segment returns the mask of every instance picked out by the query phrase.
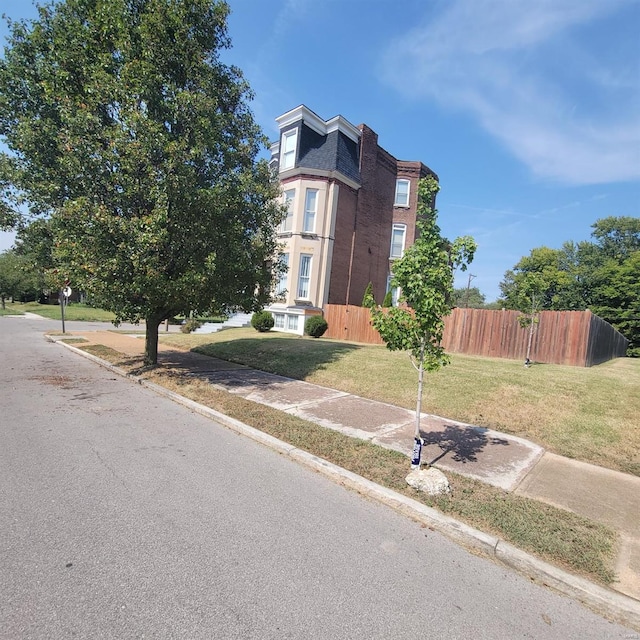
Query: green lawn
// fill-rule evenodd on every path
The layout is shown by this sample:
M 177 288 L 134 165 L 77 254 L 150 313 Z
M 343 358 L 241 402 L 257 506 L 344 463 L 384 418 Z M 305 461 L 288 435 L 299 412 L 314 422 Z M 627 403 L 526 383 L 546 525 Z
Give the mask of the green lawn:
M 88 305 L 80 303 L 70 303 L 65 308 L 65 320 L 76 321 L 104 321 L 109 322 L 114 319 L 114 314 L 105 310 L 88 306 Z M 61 320 L 61 310 L 59 305 L 54 305 L 42 304 L 35 302 L 29 303 L 7 303 L 5 312 L 0 311 L 0 315 L 17 314 L 23 314 L 26 312 L 34 313 L 50 319 Z
M 438 372 L 427 374 L 423 402 L 423 411 L 521 436 L 538 443 L 551 452 L 640 476 L 640 359 L 620 358 L 589 369 L 556 365 L 538 365 L 525 369 L 520 361 L 453 355 L 451 364 Z M 279 374 L 414 409 L 417 376 L 406 354 L 388 351 L 385 347 L 309 338 L 271 332 L 261 334 L 251 329 L 233 329 L 214 334 L 161 336 L 163 342 Z

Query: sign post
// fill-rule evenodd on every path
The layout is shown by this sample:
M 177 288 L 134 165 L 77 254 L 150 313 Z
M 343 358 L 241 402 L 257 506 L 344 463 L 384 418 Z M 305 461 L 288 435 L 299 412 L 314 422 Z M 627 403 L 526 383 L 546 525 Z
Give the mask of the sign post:
M 62 333 L 65 334 L 65 316 L 64 312 L 65 306 L 65 300 L 64 291 L 60 291 L 59 297 L 59 301 L 61 312 L 62 329 Z
M 62 333 L 65 334 L 65 308 L 72 293 L 72 290 L 69 285 L 68 279 L 65 283 L 65 287 L 61 291 L 59 295 L 59 301 L 61 309 L 62 329 Z

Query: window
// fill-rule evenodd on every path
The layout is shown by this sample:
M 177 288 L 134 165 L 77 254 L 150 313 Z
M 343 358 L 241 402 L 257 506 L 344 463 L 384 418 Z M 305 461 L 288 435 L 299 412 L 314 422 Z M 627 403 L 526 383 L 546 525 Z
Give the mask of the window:
M 274 315 L 273 313 L 274 319 L 274 327 L 277 328 L 284 329 L 285 325 L 285 314 L 281 313 L 275 313 Z
M 282 146 L 280 161 L 280 172 L 291 168 L 295 165 L 297 141 L 297 130 L 293 130 L 283 134 L 281 148 Z
M 299 275 L 298 280 L 297 298 L 302 299 L 309 299 L 309 289 L 311 270 L 311 264 L 312 256 L 303 254 L 300 257 Z
M 284 191 L 284 204 L 287 209 L 287 213 L 281 224 L 280 229 L 281 232 L 289 232 L 292 230 L 293 222 L 293 216 L 295 193 L 295 189 Z
M 405 246 L 406 225 L 402 224 L 394 224 L 392 230 L 390 257 L 393 258 L 398 258 L 402 257 Z
M 393 276 L 390 274 L 387 279 L 387 285 L 386 290 L 391 292 L 392 306 L 398 306 L 398 302 L 400 295 L 401 291 L 399 287 L 392 285 Z
M 395 200 L 394 202 L 395 206 L 409 207 L 409 188 L 410 184 L 409 180 L 405 179 L 397 179 L 396 184 Z
M 297 331 L 298 329 L 298 321 L 299 317 L 296 315 L 288 315 L 287 318 L 287 329 L 290 330 Z
M 279 256 L 279 266 L 284 269 L 279 278 L 276 288 L 276 296 L 280 297 L 284 296 L 287 290 L 288 277 L 289 255 L 288 253 L 284 253 Z
M 318 191 L 314 189 L 307 189 L 306 191 L 303 227 L 303 232 L 310 233 L 315 233 L 315 223 L 317 204 L 317 197 Z

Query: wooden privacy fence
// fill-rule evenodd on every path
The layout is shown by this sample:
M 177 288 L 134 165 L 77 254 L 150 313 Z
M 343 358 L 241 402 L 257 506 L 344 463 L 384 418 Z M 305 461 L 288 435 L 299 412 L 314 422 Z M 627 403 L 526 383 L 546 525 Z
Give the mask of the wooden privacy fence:
M 530 356 L 532 361 L 579 366 L 592 366 L 616 357 L 624 356 L 629 342 L 608 323 L 589 311 L 544 311 L 539 314 L 539 322 L 535 327 Z M 446 352 L 525 360 L 530 329 L 521 327 L 518 319 L 522 314 L 517 311 L 456 308 L 446 319 L 443 340 Z M 329 326 L 325 337 L 374 344 L 384 344 L 378 332 L 371 326 L 369 309 L 357 306 L 325 305 L 324 316 Z

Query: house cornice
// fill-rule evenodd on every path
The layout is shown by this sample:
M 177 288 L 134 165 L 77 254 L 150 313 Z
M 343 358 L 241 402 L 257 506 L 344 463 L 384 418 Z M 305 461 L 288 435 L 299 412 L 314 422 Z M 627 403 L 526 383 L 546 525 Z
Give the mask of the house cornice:
M 276 118 L 280 130 L 301 121 L 307 126 L 317 133 L 324 136 L 335 131 L 339 131 L 358 144 L 361 134 L 360 130 L 340 115 L 334 117 L 327 121 L 325 121 L 303 104 Z
M 320 178 L 329 181 L 333 181 L 340 182 L 357 191 L 361 186 L 361 184 L 346 176 L 341 172 L 333 170 L 325 170 L 306 167 L 294 167 L 294 168 L 281 172 L 278 177 L 283 184 L 289 182 L 294 179 L 316 179 Z

